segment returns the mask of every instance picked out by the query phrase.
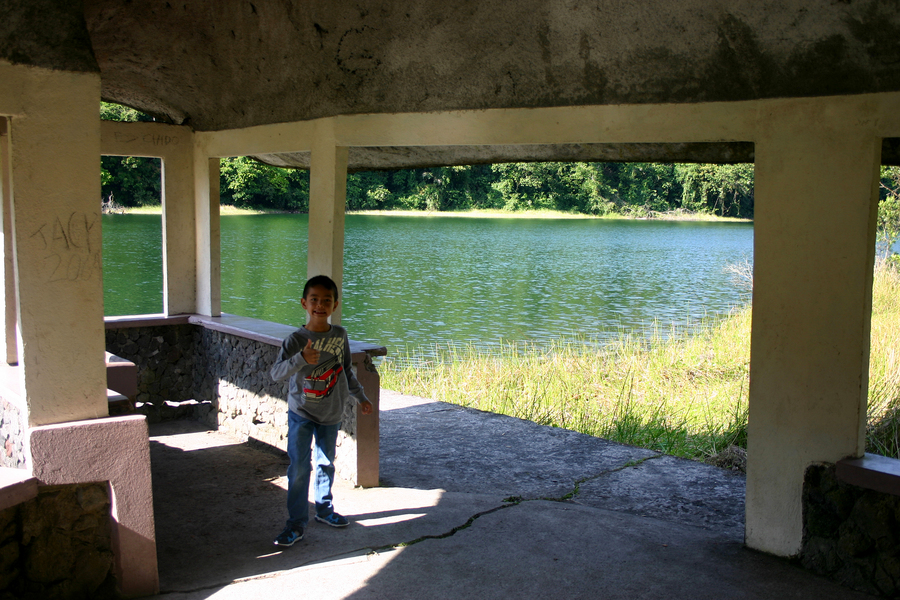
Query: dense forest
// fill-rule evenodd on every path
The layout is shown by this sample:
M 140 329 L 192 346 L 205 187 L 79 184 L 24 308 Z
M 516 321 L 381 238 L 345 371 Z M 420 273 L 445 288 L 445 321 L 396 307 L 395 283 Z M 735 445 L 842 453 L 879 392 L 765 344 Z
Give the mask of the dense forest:
M 449 166 L 407 170 L 360 172 L 347 175 L 347 210 L 395 210 L 457 211 L 475 209 L 525 210 L 546 209 L 593 215 L 620 214 L 630 216 L 650 216 L 675 210 L 744 218 L 753 218 L 754 170 L 752 164 L 580 163 L 547 162 Z M 221 203 L 243 208 L 296 212 L 308 211 L 309 171 L 270 167 L 246 156 L 221 160 Z M 151 158 L 102 156 L 102 202 L 126 207 L 160 204 L 160 160 Z M 883 238 L 896 239 L 900 229 L 900 167 L 882 168 L 879 232 Z M 101 118 L 122 121 L 150 121 L 151 117 L 119 105 L 102 103 Z

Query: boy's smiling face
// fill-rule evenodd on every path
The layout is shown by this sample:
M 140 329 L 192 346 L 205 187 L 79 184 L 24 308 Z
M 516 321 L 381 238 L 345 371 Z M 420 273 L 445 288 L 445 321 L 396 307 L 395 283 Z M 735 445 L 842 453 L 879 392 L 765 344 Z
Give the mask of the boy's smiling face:
M 301 304 L 308 314 L 309 320 L 305 327 L 311 331 L 327 331 L 330 327 L 328 320 L 338 305 L 338 301 L 335 300 L 333 291 L 324 286 L 317 285 L 311 287 L 308 291 L 306 297 L 301 299 Z

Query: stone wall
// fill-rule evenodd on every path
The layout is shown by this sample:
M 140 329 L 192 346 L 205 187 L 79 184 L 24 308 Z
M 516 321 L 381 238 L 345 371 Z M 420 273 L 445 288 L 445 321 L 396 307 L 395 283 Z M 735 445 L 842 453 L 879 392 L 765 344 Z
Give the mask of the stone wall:
M 106 330 L 106 351 L 136 363 L 138 375 L 136 402 L 143 405 L 141 412 L 146 415 L 151 422 L 186 415 L 180 403 L 194 399 L 194 382 L 195 346 L 197 339 L 196 327 L 192 325 L 168 325 L 160 326 L 111 329 Z
M 209 400 L 218 410 L 208 414 L 206 421 L 209 425 L 224 430 L 241 439 L 251 439 L 286 451 L 287 420 L 287 382 L 275 383 L 269 375 L 269 369 L 274 362 L 279 348 L 273 345 L 213 330 L 198 328 L 197 357 L 194 384 L 198 399 Z
M 111 537 L 109 486 L 106 482 L 73 485 L 40 487 L 36 498 L 0 512 L 0 600 L 101 600 L 117 598 Z
M 17 406 L 0 397 L 0 443 L 2 447 L 0 451 L 0 467 L 16 468 L 25 469 L 27 461 L 25 447 L 26 426 L 23 421 L 23 416 Z
M 892 597 L 900 597 L 900 497 L 854 486 L 843 482 L 836 477 L 834 465 L 813 465 L 806 472 L 803 494 L 804 528 L 800 559 L 804 567 L 833 579 L 844 585 L 864 592 Z
M 208 401 L 217 410 L 209 410 L 199 417 L 209 425 L 225 431 L 242 440 L 251 440 L 282 451 L 287 451 L 287 382 L 274 382 L 268 372 L 277 357 L 279 346 L 204 328 L 198 328 L 199 341 L 196 345 L 197 356 L 194 386 L 198 393 L 197 400 Z M 346 407 L 339 436 L 336 464 L 338 472 L 345 475 L 355 471 L 356 448 L 356 411 L 352 403 Z
M 280 451 L 287 450 L 287 382 L 275 383 L 268 372 L 279 351 L 278 345 L 195 325 L 165 326 L 107 329 L 107 351 L 134 362 L 138 370 L 138 393 L 135 406 L 152 421 L 176 418 L 191 418 L 228 433 L 239 439 L 257 442 Z M 352 480 L 357 472 L 357 413 L 355 405 L 350 403 L 345 411 L 338 440 L 336 467 L 341 476 Z M 354 369 L 374 369 L 363 353 L 354 355 Z M 378 380 L 376 372 L 365 380 L 377 388 Z M 373 402 L 377 399 L 377 390 L 366 389 Z

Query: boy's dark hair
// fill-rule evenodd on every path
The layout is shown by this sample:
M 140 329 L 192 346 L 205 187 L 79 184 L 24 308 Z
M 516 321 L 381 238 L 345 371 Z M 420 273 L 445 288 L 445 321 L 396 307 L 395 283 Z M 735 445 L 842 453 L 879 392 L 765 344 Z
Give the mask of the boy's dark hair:
M 315 286 L 321 286 L 333 291 L 335 303 L 338 301 L 338 289 L 336 284 L 330 277 L 323 275 L 318 275 L 309 279 L 304 286 L 302 297 L 306 298 L 310 289 Z

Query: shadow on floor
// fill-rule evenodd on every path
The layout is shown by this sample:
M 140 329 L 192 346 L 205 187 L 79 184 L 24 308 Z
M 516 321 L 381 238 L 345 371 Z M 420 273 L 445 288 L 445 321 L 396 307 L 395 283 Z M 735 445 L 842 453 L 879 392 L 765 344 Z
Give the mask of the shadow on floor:
M 358 489 L 341 480 L 335 486 L 335 507 L 351 519 L 351 527 L 337 530 L 312 522 L 303 541 L 285 550 L 271 543 L 286 519 L 286 456 L 243 443 L 187 420 L 151 425 L 151 455 L 161 588 L 165 600 L 225 600 L 262 597 L 357 598 L 765 598 L 830 599 L 865 598 L 780 560 L 742 547 L 744 479 L 741 474 L 522 420 L 383 392 L 381 420 L 381 488 Z

